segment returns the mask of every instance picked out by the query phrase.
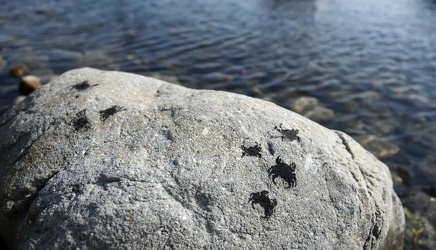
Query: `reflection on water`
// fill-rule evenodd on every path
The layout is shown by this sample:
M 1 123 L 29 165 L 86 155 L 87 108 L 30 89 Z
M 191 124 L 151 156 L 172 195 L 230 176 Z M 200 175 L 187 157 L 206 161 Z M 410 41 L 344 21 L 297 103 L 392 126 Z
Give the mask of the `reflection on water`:
M 435 197 L 436 183 L 436 87 L 436 4 L 429 0 L 256 0 L 251 1 L 211 0 L 178 1 L 174 0 L 115 0 L 102 2 L 85 0 L 71 1 L 22 1 L 1 1 L 0 18 L 0 48 L 6 61 L 12 64 L 24 63 L 36 74 L 48 76 L 81 66 L 90 66 L 106 69 L 115 69 L 142 74 L 160 73 L 177 77 L 182 84 L 189 87 L 227 90 L 269 100 L 288 108 L 295 108 L 295 100 L 301 96 L 314 97 L 325 110 L 331 111 L 322 123 L 328 127 L 346 131 L 390 166 L 391 170 L 398 175 L 395 188 L 407 206 L 410 190 L 418 190 Z M 9 78 L 4 69 L 1 73 L 1 106 L 9 105 L 15 96 L 15 80 Z M 436 224 L 436 214 L 429 219 Z

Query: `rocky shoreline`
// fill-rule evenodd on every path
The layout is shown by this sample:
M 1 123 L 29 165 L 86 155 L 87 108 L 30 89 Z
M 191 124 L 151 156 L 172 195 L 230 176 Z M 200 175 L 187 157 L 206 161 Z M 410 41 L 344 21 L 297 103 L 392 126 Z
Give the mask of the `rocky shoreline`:
M 434 227 L 433 218 L 436 213 L 436 201 L 434 197 L 428 195 L 428 192 L 423 192 L 414 188 L 407 189 L 407 183 L 405 183 L 400 173 L 393 171 L 393 180 L 399 191 L 409 193 L 406 199 L 403 199 L 403 205 L 405 206 L 406 222 L 405 241 L 406 249 L 413 246 L 425 249 L 431 249 L 436 243 L 436 233 Z M 288 108 L 295 111 L 316 121 L 324 122 L 335 118 L 335 113 L 330 109 L 323 107 L 316 98 L 308 96 L 301 96 L 290 103 Z M 362 135 L 354 138 L 379 158 L 389 157 L 398 153 L 398 147 L 386 141 L 381 141 L 372 135 Z M 57 76 L 50 74 L 50 76 L 42 76 L 41 79 L 53 79 Z M 6 62 L 1 59 L 0 66 L 3 62 L 3 71 L 7 71 Z M 153 77 L 164 79 L 168 81 L 168 77 L 158 75 Z M 16 103 L 22 101 L 25 97 L 21 96 L 17 98 Z M 177 78 L 171 77 L 170 81 L 178 83 Z M 7 69 L 11 72 L 14 67 Z M 414 204 L 420 204 L 416 207 Z

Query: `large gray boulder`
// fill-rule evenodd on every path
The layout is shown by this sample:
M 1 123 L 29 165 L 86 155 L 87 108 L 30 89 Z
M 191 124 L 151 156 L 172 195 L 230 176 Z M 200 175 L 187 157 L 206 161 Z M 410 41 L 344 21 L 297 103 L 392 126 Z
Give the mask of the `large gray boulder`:
M 401 248 L 404 219 L 401 203 L 394 192 L 388 168 L 344 133 L 327 129 L 297 114 L 265 101 L 226 92 L 190 89 L 138 75 L 85 68 L 70 71 L 33 93 L 2 116 L 0 122 L 0 230 L 11 249 L 392 249 Z

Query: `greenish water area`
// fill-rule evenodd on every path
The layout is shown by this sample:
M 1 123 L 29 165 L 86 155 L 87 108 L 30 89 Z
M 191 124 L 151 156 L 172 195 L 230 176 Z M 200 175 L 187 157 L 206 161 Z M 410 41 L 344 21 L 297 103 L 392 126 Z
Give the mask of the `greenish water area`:
M 17 79 L 10 76 L 8 70 L 15 65 L 26 65 L 28 71 L 46 81 L 53 76 L 74 68 L 88 66 L 104 69 L 125 71 L 145 75 L 163 75 L 175 77 L 185 87 L 231 91 L 271 101 L 283 107 L 297 111 L 317 121 L 329 128 L 345 131 L 390 167 L 393 176 L 394 186 L 406 209 L 406 249 L 436 247 L 436 1 L 430 0 L 225 0 L 115 0 L 99 1 L 79 0 L 73 1 L 41 0 L 0 0 L 0 77 L 0 111 L 4 112 L 18 95 Z

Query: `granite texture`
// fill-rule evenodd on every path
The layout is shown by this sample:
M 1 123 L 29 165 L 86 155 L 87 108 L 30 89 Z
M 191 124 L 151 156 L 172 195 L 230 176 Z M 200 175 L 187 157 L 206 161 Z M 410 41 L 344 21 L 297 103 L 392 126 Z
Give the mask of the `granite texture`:
M 401 204 L 393 190 L 389 169 L 346 134 L 328 129 L 293 112 L 266 101 L 226 92 L 189 89 L 151 78 L 125 73 L 84 68 L 70 71 L 28 96 L 0 118 L 0 231 L 11 249 L 280 249 L 401 249 L 404 218 Z

